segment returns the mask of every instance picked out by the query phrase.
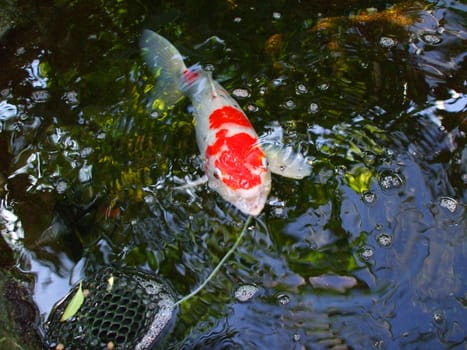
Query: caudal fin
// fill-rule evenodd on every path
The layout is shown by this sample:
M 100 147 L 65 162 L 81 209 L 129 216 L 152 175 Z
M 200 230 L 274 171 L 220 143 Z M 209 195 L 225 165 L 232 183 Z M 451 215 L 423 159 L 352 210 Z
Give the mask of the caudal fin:
M 181 88 L 183 73 L 186 69 L 182 56 L 176 48 L 168 40 L 161 36 L 150 30 L 144 30 L 140 42 L 140 46 L 142 51 L 142 55 L 149 67 L 156 77 L 156 86 L 151 92 L 151 108 L 157 111 L 162 112 L 176 103 L 183 95 Z

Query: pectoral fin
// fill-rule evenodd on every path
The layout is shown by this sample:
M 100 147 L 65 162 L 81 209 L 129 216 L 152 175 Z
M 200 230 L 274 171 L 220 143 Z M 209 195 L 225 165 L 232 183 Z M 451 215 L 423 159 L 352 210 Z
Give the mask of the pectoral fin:
M 283 144 L 283 129 L 278 123 L 274 123 L 268 127 L 270 130 L 260 138 L 260 145 L 268 160 L 270 171 L 275 174 L 294 179 L 301 179 L 311 174 L 311 161 L 300 153 L 295 151 L 291 146 L 287 146 Z
M 262 142 L 261 147 L 266 155 L 269 163 L 269 168 L 272 173 L 286 177 L 296 179 L 301 179 L 311 174 L 312 167 L 311 166 L 311 161 L 300 153 L 295 151 L 291 146 L 285 146 L 277 142 Z
M 179 190 L 190 189 L 206 183 L 208 182 L 208 177 L 205 175 L 201 177 L 194 180 L 189 180 L 187 181 L 182 185 L 174 187 L 175 190 Z M 180 180 L 180 182 L 183 182 L 183 180 Z

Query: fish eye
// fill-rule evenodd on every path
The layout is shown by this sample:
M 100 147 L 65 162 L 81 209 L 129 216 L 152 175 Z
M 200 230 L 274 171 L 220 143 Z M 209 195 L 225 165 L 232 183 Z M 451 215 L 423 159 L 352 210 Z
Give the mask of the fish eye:
M 213 172 L 213 175 L 216 179 L 221 180 L 222 178 L 222 174 L 220 170 L 221 169 L 215 168 Z
M 264 167 L 267 168 L 269 167 L 269 163 L 267 158 L 265 156 L 262 161 Z

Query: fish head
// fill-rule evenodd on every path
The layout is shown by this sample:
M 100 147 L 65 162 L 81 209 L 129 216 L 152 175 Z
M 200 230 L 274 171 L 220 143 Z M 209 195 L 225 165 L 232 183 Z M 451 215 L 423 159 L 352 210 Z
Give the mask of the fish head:
M 216 143 L 208 147 L 206 151 L 206 171 L 208 178 L 210 187 L 219 193 L 224 199 L 232 204 L 245 214 L 255 216 L 261 213 L 264 207 L 271 189 L 271 174 L 268 167 L 266 156 L 262 150 L 258 145 L 256 138 L 247 133 L 239 133 L 232 135 L 225 135 L 217 140 Z

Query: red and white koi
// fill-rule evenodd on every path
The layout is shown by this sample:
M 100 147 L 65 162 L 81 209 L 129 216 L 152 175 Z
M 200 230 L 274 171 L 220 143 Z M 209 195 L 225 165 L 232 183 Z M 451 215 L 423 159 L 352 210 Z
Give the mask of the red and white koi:
M 197 145 L 204 159 L 206 177 L 208 184 L 226 200 L 234 205 L 245 214 L 256 216 L 262 211 L 271 188 L 271 169 L 276 169 L 274 172 L 293 178 L 303 178 L 311 173 L 311 167 L 300 154 L 301 160 L 290 163 L 284 156 L 291 157 L 291 152 L 282 152 L 270 142 L 263 149 L 261 141 L 247 117 L 238 104 L 219 83 L 212 78 L 211 72 L 205 71 L 198 65 L 187 68 L 180 53 L 168 40 L 150 30 L 144 30 L 140 43 L 144 57 L 151 70 L 155 72 L 157 85 L 152 94 L 153 108 L 163 110 L 175 103 L 184 95 L 191 99 L 194 111 Z M 273 160 L 276 165 L 270 168 L 268 160 Z M 265 148 L 270 152 L 269 158 Z

